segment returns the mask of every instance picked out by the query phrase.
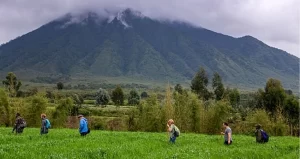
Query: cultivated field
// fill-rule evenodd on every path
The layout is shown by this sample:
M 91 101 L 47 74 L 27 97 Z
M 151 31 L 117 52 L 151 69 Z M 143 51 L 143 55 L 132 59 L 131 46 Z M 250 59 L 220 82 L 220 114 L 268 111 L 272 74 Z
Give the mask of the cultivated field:
M 249 136 L 237 135 L 233 135 L 233 145 L 227 146 L 223 145 L 223 139 L 221 135 L 216 136 L 212 136 L 196 134 L 181 134 L 175 145 L 168 144 L 168 138 L 166 133 L 123 132 L 96 131 L 92 131 L 91 134 L 85 137 L 80 137 L 76 129 L 51 129 L 47 136 L 39 136 L 39 129 L 33 128 L 26 128 L 23 134 L 17 136 L 11 133 L 11 129 L 5 128 L 0 128 L 0 159 L 42 159 L 49 158 L 58 159 L 62 158 L 67 159 L 75 158 L 82 159 L 119 158 L 126 158 L 130 159 L 137 158 L 161 159 L 166 158 L 184 158 L 188 159 L 195 158 L 200 159 L 215 158 L 219 159 L 224 158 L 261 158 L 272 159 L 279 158 L 290 159 L 299 158 L 299 138 L 291 137 L 271 137 L 269 143 L 263 144 L 256 144 L 254 137 Z

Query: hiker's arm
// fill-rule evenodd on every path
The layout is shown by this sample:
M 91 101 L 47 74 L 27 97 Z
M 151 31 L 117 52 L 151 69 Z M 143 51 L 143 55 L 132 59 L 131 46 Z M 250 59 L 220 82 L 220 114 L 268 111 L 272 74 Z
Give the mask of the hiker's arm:
M 167 123 L 168 131 L 171 132 L 172 130 L 172 126 L 169 126 Z
M 79 131 L 81 132 L 84 127 L 84 123 L 85 124 L 83 120 L 80 120 L 80 124 Z
M 231 133 L 228 133 L 228 144 L 230 144 L 231 140 Z
M 257 135 L 260 142 L 262 139 L 262 134 L 261 130 L 258 130 Z
M 41 133 L 45 132 L 45 120 L 42 120 L 41 131 L 40 133 L 43 134 Z
M 42 120 L 41 127 L 42 128 L 43 128 L 45 124 L 44 121 L 45 120 Z
M 16 129 L 18 120 L 16 120 L 12 131 L 13 133 Z

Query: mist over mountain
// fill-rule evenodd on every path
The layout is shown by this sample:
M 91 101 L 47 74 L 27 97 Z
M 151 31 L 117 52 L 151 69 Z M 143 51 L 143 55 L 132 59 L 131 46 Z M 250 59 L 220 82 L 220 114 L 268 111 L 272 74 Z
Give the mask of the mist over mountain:
M 33 31 L 0 46 L 0 72 L 30 70 L 33 79 L 39 74 L 50 75 L 61 74 L 73 77 L 85 75 L 118 78 L 123 77 L 159 80 L 164 82 L 171 81 L 186 81 L 191 79 L 200 66 L 204 67 L 212 77 L 213 72 L 218 72 L 227 84 L 235 84 L 252 87 L 257 86 L 263 86 L 268 78 L 275 78 L 281 80 L 286 88 L 298 89 L 299 63 L 300 59 L 284 51 L 269 46 L 251 36 L 236 38 L 218 33 L 186 23 L 177 21 L 160 21 L 149 18 L 136 11 L 127 9 L 123 11 L 102 15 L 92 12 L 87 12 L 76 15 L 68 14 L 40 27 Z

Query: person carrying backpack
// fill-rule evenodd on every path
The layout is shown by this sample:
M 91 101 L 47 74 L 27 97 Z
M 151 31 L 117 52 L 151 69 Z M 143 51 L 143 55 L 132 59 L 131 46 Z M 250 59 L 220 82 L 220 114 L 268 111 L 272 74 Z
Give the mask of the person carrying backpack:
M 24 132 L 23 131 L 26 126 L 26 121 L 21 117 L 20 113 L 16 113 L 16 119 L 12 132 L 13 134 L 15 130 L 16 132 L 16 134 L 20 134 Z
M 175 143 L 175 141 L 178 136 L 179 138 L 180 133 L 179 129 L 177 127 L 174 123 L 174 121 L 175 120 L 172 119 L 168 120 L 168 121 L 167 125 L 170 138 L 169 142 L 173 143 L 174 145 Z
M 81 135 L 81 136 L 85 136 L 90 133 L 90 129 L 88 127 L 88 123 L 87 119 L 82 116 L 84 115 L 79 115 L 78 117 L 80 120 L 79 131 Z
M 46 118 L 46 114 L 41 114 L 41 117 L 42 121 L 40 133 L 41 135 L 46 134 L 48 134 L 48 131 L 51 126 L 50 121 Z
M 268 142 L 269 138 L 268 134 L 264 131 L 261 129 L 261 125 L 259 124 L 257 124 L 256 127 L 255 135 L 256 137 L 256 142 L 259 143 L 264 143 Z

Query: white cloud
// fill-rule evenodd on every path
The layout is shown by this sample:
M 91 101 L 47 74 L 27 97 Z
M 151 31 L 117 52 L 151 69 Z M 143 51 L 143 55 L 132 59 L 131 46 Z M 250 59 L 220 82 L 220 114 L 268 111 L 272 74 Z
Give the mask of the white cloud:
M 66 0 L 32 0 L 28 1 L 22 0 L 0 0 L 0 43 L 4 43 L 21 35 L 33 30 L 50 21 L 70 12 L 75 13 L 79 13 L 85 11 L 93 11 L 103 15 L 108 15 L 106 11 L 116 11 L 122 8 L 132 8 L 140 11 L 144 14 L 153 18 L 159 19 L 180 20 L 189 22 L 195 25 L 203 27 L 214 31 L 233 36 L 238 37 L 246 35 L 250 35 L 255 37 L 270 45 L 287 51 L 299 57 L 299 11 L 298 7 L 300 2 L 297 0 L 210 0 L 153 0 L 149 1 L 133 0 Z

